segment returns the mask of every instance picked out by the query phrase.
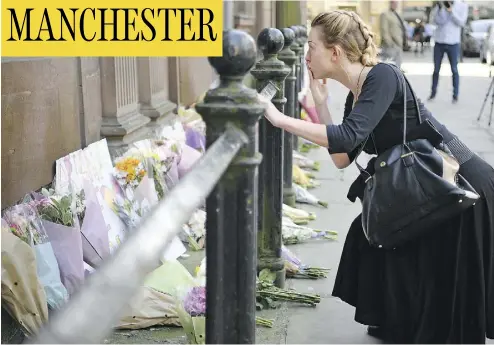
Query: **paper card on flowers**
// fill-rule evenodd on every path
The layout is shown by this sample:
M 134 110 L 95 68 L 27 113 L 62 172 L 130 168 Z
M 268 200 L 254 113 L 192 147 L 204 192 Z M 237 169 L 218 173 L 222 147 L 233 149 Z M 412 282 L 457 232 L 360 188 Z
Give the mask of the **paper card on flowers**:
M 178 236 L 175 236 L 170 244 L 163 254 L 161 260 L 163 262 L 165 262 L 169 260 L 174 260 L 185 254 L 187 250 Z

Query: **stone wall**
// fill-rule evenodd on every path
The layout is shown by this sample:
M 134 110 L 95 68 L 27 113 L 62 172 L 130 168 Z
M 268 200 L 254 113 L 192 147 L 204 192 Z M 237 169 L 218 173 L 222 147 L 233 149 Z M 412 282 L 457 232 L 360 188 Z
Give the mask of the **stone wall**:
M 160 124 L 175 108 L 175 104 L 169 100 L 169 88 L 178 86 L 169 85 L 169 62 L 167 58 L 150 58 L 119 57 L 115 58 L 56 58 L 2 59 L 2 132 L 1 167 L 2 209 L 16 202 L 28 192 L 37 189 L 52 182 L 54 175 L 54 161 L 105 136 L 112 148 L 124 147 L 134 141 L 148 136 L 151 129 Z

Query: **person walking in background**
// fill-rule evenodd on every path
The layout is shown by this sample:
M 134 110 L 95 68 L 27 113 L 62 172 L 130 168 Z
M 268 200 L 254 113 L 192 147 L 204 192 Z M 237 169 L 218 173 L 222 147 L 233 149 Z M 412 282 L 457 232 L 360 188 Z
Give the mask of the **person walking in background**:
M 398 5 L 398 1 L 390 1 L 390 7 L 388 11 L 382 13 L 380 17 L 380 23 L 382 43 L 381 42 L 382 50 L 383 59 L 391 59 L 400 69 L 401 67 L 403 50 L 405 38 L 407 36 L 402 19 L 396 11 Z
M 437 26 L 434 33 L 435 44 L 433 53 L 434 67 L 431 92 L 429 100 L 433 100 L 436 95 L 440 70 L 444 54 L 447 54 L 453 76 L 452 80 L 453 86 L 453 103 L 458 102 L 459 85 L 458 61 L 460 57 L 461 41 L 461 31 L 466 23 L 468 16 L 468 5 L 462 1 L 457 0 L 455 1 L 440 1 L 435 4 L 432 13 L 433 21 Z

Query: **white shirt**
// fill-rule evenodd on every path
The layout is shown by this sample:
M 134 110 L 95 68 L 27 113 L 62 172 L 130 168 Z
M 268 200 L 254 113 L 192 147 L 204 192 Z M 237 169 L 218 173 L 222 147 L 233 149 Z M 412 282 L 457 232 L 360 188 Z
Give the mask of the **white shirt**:
M 465 26 L 468 16 L 468 5 L 461 1 L 454 1 L 452 5 L 452 11 L 448 11 L 445 7 L 439 8 L 438 6 L 434 6 L 432 13 L 433 21 L 437 26 L 434 33 L 434 39 L 436 43 L 449 44 L 459 44 L 461 41 L 461 29 Z

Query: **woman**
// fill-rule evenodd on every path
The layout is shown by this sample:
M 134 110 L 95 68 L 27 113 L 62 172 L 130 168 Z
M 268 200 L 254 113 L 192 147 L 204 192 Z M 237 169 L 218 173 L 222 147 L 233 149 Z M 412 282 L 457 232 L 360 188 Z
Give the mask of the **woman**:
M 370 333 L 396 343 L 485 343 L 485 337 L 494 338 L 494 169 L 472 152 L 453 134 L 437 121 L 420 101 L 421 116 L 431 121 L 442 134 L 445 142 L 461 164 L 460 172 L 473 186 L 481 196 L 481 200 L 474 206 L 455 218 L 434 229 L 426 236 L 390 251 L 370 247 L 363 233 L 360 216 L 352 224 L 347 236 L 338 271 L 333 294 L 356 308 L 356 321 L 369 326 Z M 402 141 L 404 91 L 407 96 L 407 124 L 410 131 L 417 127 L 415 104 L 409 86 L 404 87 L 401 71 L 393 65 L 377 62 L 375 45 L 369 29 L 355 13 L 343 11 L 334 11 L 318 15 L 313 21 L 308 43 L 309 47 L 306 59 L 311 79 L 311 89 L 322 124 L 311 123 L 285 116 L 276 109 L 272 103 L 260 96 L 266 107 L 266 117 L 274 125 L 327 148 L 337 168 L 348 168 L 366 139 L 372 132 L 373 137 L 364 144 L 364 151 L 370 154 L 379 154 Z M 327 90 L 317 79 L 331 78 L 338 81 L 350 90 L 346 101 L 344 121 L 341 125 L 334 125 L 326 104 Z M 362 189 L 353 194 L 362 195 Z M 352 187 L 360 185 L 357 180 Z

